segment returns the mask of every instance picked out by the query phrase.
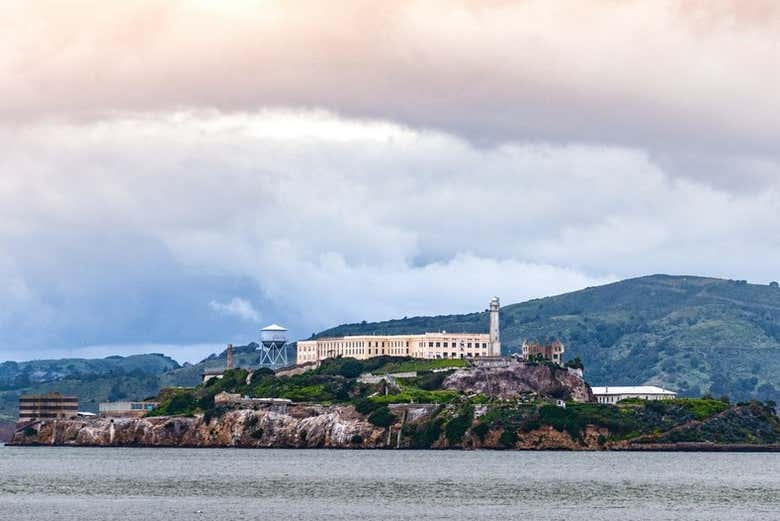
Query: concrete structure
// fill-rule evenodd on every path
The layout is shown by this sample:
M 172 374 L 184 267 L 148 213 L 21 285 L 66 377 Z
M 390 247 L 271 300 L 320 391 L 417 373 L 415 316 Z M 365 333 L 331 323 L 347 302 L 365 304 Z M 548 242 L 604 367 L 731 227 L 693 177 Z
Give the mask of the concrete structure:
M 235 406 L 254 409 L 267 407 L 269 406 L 282 407 L 281 411 L 286 411 L 286 407 L 292 404 L 292 400 L 280 398 L 251 398 L 235 393 L 228 393 L 223 391 L 214 395 L 214 402 L 216 406 L 226 407 Z
M 489 356 L 490 349 L 489 345 L 490 339 L 488 334 L 460 333 L 439 332 L 414 335 L 367 335 L 326 338 L 298 342 L 297 359 L 298 364 L 323 360 L 340 356 L 361 359 L 366 359 L 378 356 L 393 356 L 429 359 L 482 357 Z
M 233 349 L 233 345 L 228 343 L 226 351 L 226 370 L 230 370 L 234 368 Z
M 673 399 L 677 397 L 677 393 L 654 386 L 609 386 L 607 387 L 592 387 L 592 391 L 598 403 L 609 404 L 614 404 L 622 400 L 630 398 L 637 398 L 645 400 L 660 400 Z
M 19 399 L 19 423 L 23 423 L 32 421 L 50 419 L 68 419 L 77 417 L 79 405 L 78 397 L 70 396 L 64 396 L 59 393 L 54 392 L 43 395 L 21 395 Z
M 561 342 L 556 340 L 550 343 L 545 344 L 535 341 L 530 342 L 524 341 L 522 345 L 522 357 L 524 361 L 528 361 L 536 357 L 540 356 L 549 361 L 562 365 L 562 359 L 565 348 Z
M 207 370 L 202 373 L 202 383 L 206 383 L 212 379 L 222 379 L 224 375 L 224 371 L 216 369 L 217 370 Z
M 501 356 L 500 332 L 499 321 L 500 303 L 498 297 L 493 297 L 490 303 L 489 311 L 490 315 L 489 328 L 489 356 L 497 357 Z
M 159 405 L 159 402 L 145 401 L 121 401 L 119 402 L 104 402 L 99 404 L 99 415 L 105 417 L 142 417 Z
M 266 327 L 261 330 L 261 344 L 258 348 L 261 354 L 260 361 L 260 366 L 273 367 L 285 367 L 289 365 L 287 353 L 288 329 L 275 324 Z

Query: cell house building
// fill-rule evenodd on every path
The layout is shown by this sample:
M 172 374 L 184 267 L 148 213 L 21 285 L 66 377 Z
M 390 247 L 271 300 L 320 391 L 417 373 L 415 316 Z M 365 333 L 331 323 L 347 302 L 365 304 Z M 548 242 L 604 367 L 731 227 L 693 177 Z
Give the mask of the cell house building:
M 445 331 L 403 335 L 362 335 L 326 338 L 298 341 L 297 346 L 297 364 L 305 364 L 339 356 L 366 359 L 378 356 L 400 356 L 428 359 L 450 359 L 495 357 L 500 356 L 501 350 L 499 335 L 499 300 L 496 296 L 490 303 L 490 320 L 488 333 L 450 333 Z

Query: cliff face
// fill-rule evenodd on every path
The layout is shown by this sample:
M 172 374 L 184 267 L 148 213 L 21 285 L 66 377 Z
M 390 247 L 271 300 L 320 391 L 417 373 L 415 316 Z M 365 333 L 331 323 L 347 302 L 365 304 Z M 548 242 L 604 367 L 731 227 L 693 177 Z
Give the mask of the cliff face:
M 222 447 L 334 448 L 347 447 L 379 447 L 385 431 L 370 424 L 350 406 L 295 406 L 286 410 L 272 408 L 257 410 L 246 409 L 229 411 L 217 418 L 195 417 L 164 417 L 113 419 L 103 418 L 88 420 L 77 419 L 46 422 L 40 425 L 36 434 L 19 432 L 12 442 L 19 444 L 98 446 Z
M 456 371 L 444 380 L 443 388 L 467 394 L 481 394 L 507 400 L 516 399 L 525 393 L 536 393 L 540 395 L 580 402 L 590 402 L 594 399 L 590 388 L 580 376 L 561 368 L 554 368 L 543 364 L 535 365 L 514 363 L 506 367 L 477 368 L 465 368 Z
M 388 428 L 377 427 L 369 422 L 351 406 L 290 406 L 287 410 L 274 408 L 256 410 L 242 409 L 229 411 L 218 417 L 166 417 L 123 419 L 82 419 L 49 421 L 16 434 L 12 444 L 25 445 L 191 447 L 302 448 L 419 448 L 414 437 L 433 432 L 426 448 L 554 450 L 717 450 L 727 448 L 738 450 L 780 450 L 780 421 L 765 408 L 754 404 L 733 407 L 704 421 L 691 421 L 665 432 L 628 439 L 619 439 L 607 426 L 589 424 L 575 432 L 543 424 L 530 429 L 511 427 L 506 424 L 480 431 L 481 418 L 471 419 L 457 439 L 450 439 L 449 424 L 439 422 L 453 411 L 433 405 L 400 405 L 392 407 L 396 422 Z

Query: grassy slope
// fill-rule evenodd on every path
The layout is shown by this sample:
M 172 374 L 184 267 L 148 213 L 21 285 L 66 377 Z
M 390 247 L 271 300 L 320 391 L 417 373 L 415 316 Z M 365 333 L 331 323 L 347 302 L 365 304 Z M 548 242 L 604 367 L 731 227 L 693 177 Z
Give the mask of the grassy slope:
M 566 358 L 581 357 L 585 363 L 588 381 L 593 385 L 660 384 L 680 391 L 685 395 L 697 395 L 701 393 L 728 394 L 737 399 L 759 398 L 780 401 L 780 316 L 780 289 L 711 278 L 654 275 L 512 305 L 504 306 L 501 315 L 501 330 L 504 353 L 515 352 L 523 339 L 559 338 L 567 345 Z M 440 330 L 457 331 L 487 331 L 487 312 L 473 314 L 402 319 L 376 323 L 347 324 L 323 332 L 318 335 L 415 333 Z

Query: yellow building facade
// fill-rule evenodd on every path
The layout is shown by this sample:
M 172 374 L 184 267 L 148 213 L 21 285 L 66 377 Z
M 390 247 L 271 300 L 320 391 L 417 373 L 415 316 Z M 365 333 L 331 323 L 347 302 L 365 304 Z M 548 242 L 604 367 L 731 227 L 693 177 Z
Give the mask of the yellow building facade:
M 382 335 L 350 336 L 301 341 L 297 342 L 297 364 L 303 364 L 340 356 L 361 359 L 366 359 L 377 356 L 402 356 L 429 359 L 443 359 L 472 358 L 489 356 L 491 341 L 489 334 L 436 332 L 413 335 Z

